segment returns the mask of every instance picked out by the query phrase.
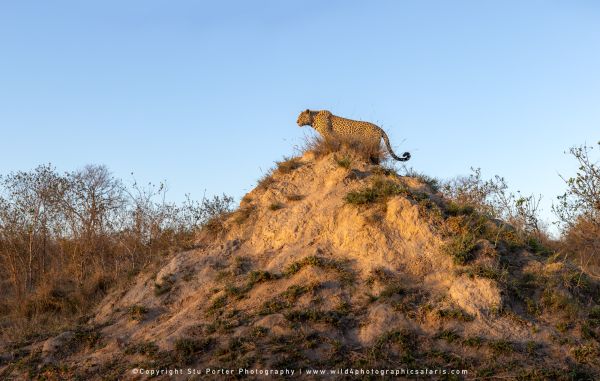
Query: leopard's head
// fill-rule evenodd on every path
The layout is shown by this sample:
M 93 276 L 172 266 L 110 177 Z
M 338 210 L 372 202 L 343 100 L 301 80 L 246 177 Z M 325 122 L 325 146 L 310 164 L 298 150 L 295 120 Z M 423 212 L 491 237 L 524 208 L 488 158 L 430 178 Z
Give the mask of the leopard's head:
M 306 110 L 300 113 L 297 120 L 297 124 L 301 127 L 303 126 L 312 125 L 312 117 L 309 109 L 306 109 Z

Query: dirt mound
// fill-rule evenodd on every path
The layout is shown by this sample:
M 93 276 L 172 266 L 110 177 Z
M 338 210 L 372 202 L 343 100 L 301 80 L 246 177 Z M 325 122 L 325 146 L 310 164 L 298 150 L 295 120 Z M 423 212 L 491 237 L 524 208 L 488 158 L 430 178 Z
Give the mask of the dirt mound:
M 468 370 L 468 375 L 424 374 L 431 378 L 455 378 L 592 379 L 599 376 L 600 300 L 598 283 L 556 258 L 546 256 L 535 242 L 519 242 L 510 227 L 476 214 L 472 209 L 449 202 L 432 184 L 415 177 L 403 177 L 379 165 L 366 164 L 352 151 L 343 150 L 319 156 L 312 152 L 282 162 L 244 197 L 237 211 L 210 222 L 199 235 L 196 249 L 172 256 L 161 268 L 140 273 L 128 288 L 110 293 L 85 324 L 46 341 L 11 349 L 0 364 L 2 377 L 33 377 L 99 379 L 134 379 L 151 377 L 132 373 L 132 369 L 235 369 L 235 378 L 239 368 L 254 369 L 314 369 L 391 369 Z M 337 377 L 356 378 L 351 373 Z M 158 378 L 171 379 L 167 373 Z

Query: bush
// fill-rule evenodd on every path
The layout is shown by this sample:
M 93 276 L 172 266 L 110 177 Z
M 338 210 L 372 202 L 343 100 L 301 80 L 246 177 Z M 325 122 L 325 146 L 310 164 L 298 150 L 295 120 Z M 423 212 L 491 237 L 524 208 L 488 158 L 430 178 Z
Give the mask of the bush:
M 128 308 L 128 313 L 130 321 L 131 320 L 138 321 L 142 321 L 148 311 L 148 310 L 145 306 L 137 305 L 133 305 Z
M 279 172 L 285 174 L 289 173 L 299 168 L 303 165 L 301 161 L 297 158 L 284 158 L 284 160 L 276 163 Z
M 382 178 L 376 178 L 369 187 L 359 190 L 350 192 L 345 196 L 345 201 L 350 204 L 359 205 L 377 202 L 384 202 L 388 197 L 402 194 L 406 195 L 410 193 L 406 186 L 390 180 Z
M 508 191 L 508 186 L 504 178 L 497 176 L 488 180 L 482 180 L 481 169 L 472 169 L 472 173 L 466 177 L 458 177 L 446 182 L 442 187 L 447 197 L 455 204 L 450 206 L 450 214 L 464 214 L 472 213 L 473 210 L 490 218 L 503 220 L 514 227 L 523 236 L 543 234 L 539 218 L 539 204 L 542 197 L 533 195 L 523 196 L 520 192 L 514 193 Z
M 366 144 L 361 141 L 352 140 L 341 138 L 325 140 L 320 136 L 313 137 L 307 137 L 302 148 L 305 151 L 310 151 L 314 153 L 316 157 L 322 157 L 332 153 L 341 152 L 351 153 L 357 156 L 362 160 L 368 163 L 378 164 L 380 162 L 388 158 L 389 155 L 387 151 L 382 148 L 380 144 L 372 145 Z M 345 166 L 345 161 L 341 161 L 344 165 L 340 164 L 341 166 Z
M 584 269 L 596 277 L 600 277 L 600 255 L 598 255 L 598 247 L 600 247 L 600 194 L 598 190 L 600 186 L 600 166 L 598 162 L 593 160 L 590 156 L 595 147 L 585 146 L 573 147 L 568 152 L 577 160 L 578 170 L 574 176 L 567 178 L 561 176 L 567 186 L 566 192 L 558 198 L 558 203 L 553 206 L 553 211 L 559 219 L 558 224 L 562 229 L 562 236 L 561 249 L 567 256 L 575 261 Z
M 201 353 L 206 351 L 212 347 L 214 343 L 214 339 L 208 338 L 198 340 L 187 338 L 181 338 L 175 341 L 175 353 L 177 358 L 181 363 L 185 364 L 189 364 L 193 362 L 195 356 Z
M 475 252 L 477 247 L 474 235 L 470 234 L 464 234 L 466 235 L 461 235 L 451 238 L 443 247 L 444 252 L 452 257 L 455 264 L 463 265 L 475 258 Z
M 0 177 L 0 280 L 0 293 L 5 297 L 0 312 L 0 319 L 5 325 L 2 333 L 13 337 L 27 335 L 29 330 L 51 329 L 51 325 L 75 321 L 84 314 L 118 282 L 126 282 L 129 274 L 136 274 L 143 267 L 174 251 L 193 247 L 196 232 L 230 211 L 234 198 L 225 195 L 194 201 L 188 195 L 183 203 L 177 204 L 166 201 L 167 189 L 165 184 L 141 186 L 134 180 L 130 186 L 113 176 L 104 165 L 90 165 L 78 170 L 60 174 L 50 165 L 42 165 L 31 171 L 20 171 Z M 43 317 L 46 321 L 42 326 L 36 322 Z M 26 325 L 21 323 L 23 318 L 31 319 Z

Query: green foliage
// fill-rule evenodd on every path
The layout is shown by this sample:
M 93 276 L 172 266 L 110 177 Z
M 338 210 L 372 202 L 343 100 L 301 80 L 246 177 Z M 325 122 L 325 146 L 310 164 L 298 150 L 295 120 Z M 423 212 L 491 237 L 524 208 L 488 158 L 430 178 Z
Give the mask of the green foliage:
M 310 308 L 312 309 L 294 310 L 289 312 L 285 314 L 286 319 L 292 322 L 299 322 L 326 323 L 335 326 L 339 326 L 341 322 L 343 315 L 339 311 L 335 310 L 326 311 L 314 309 Z
M 285 309 L 292 307 L 293 304 L 288 300 L 284 300 L 279 298 L 275 298 L 270 300 L 265 301 L 259 310 L 259 315 L 268 315 L 272 314 L 277 313 Z
M 453 319 L 465 322 L 469 322 L 474 320 L 474 317 L 463 310 L 459 308 L 450 308 L 446 309 L 441 309 L 437 311 L 437 317 L 444 319 Z
M 386 286 L 381 292 L 379 296 L 382 298 L 390 298 L 394 296 L 395 295 L 402 295 L 406 293 L 406 290 L 399 284 L 394 282 L 387 285 Z
M 343 262 L 328 258 L 313 255 L 304 258 L 289 265 L 284 271 L 284 275 L 288 277 L 293 275 L 300 271 L 303 267 L 310 266 L 319 267 L 337 272 L 340 281 L 345 284 L 352 284 L 355 280 L 355 276 L 351 271 L 347 269 Z
M 413 354 L 417 347 L 416 335 L 407 329 L 402 329 L 385 333 L 378 338 L 371 349 L 369 355 L 370 359 L 374 360 L 377 359 L 385 359 L 389 358 L 390 349 L 394 346 L 397 346 L 404 354 L 404 359 L 407 361 L 411 361 Z
M 488 346 L 495 354 L 500 355 L 505 355 L 510 353 L 514 351 L 515 349 L 514 344 L 508 340 L 504 340 L 500 339 L 501 340 L 492 340 L 488 342 Z
M 592 361 L 597 360 L 600 355 L 599 351 L 597 346 L 592 344 L 583 344 L 572 348 L 571 352 L 578 363 L 588 363 Z
M 568 330 L 572 328 L 572 324 L 569 322 L 558 322 L 555 326 L 555 327 L 559 332 L 564 333 L 568 331 Z
M 421 182 L 427 184 L 431 190 L 431 191 L 435 193 L 439 191 L 441 187 L 441 183 L 439 179 L 429 176 L 421 172 L 416 171 L 412 167 L 406 171 L 406 176 L 412 177 L 417 179 Z
M 456 332 L 456 330 L 451 329 L 447 329 L 439 332 L 434 336 L 437 339 L 442 339 L 450 343 L 454 342 L 460 339 L 460 335 Z
M 278 276 L 274 274 L 267 271 L 257 270 L 253 271 L 248 274 L 248 283 L 252 285 L 257 284 L 255 283 L 260 283 L 277 279 L 279 278 Z
M 464 265 L 473 259 L 475 255 L 475 251 L 477 247 L 476 242 L 476 237 L 472 234 L 466 234 L 453 237 L 443 246 L 443 251 L 448 255 L 452 257 L 455 264 Z
M 406 195 L 410 193 L 407 187 L 394 181 L 383 178 L 377 178 L 372 182 L 371 186 L 364 188 L 365 189 L 350 192 L 346 195 L 345 200 L 347 203 L 357 205 L 367 204 L 377 202 L 384 202 L 389 197 L 397 195 Z
M 485 278 L 494 280 L 498 282 L 503 282 L 507 280 L 509 275 L 507 268 L 502 268 L 494 267 L 487 265 L 477 265 L 473 266 L 470 266 L 458 272 L 463 273 L 467 275 L 472 278 L 477 277 L 481 278 Z
M 462 345 L 469 347 L 480 347 L 483 343 L 484 340 L 479 336 L 473 336 L 475 337 L 470 337 L 466 338 L 462 341 Z
M 475 209 L 472 205 L 464 204 L 460 204 L 456 202 L 450 201 L 446 204 L 445 212 L 449 216 L 469 215 L 475 213 Z
M 208 350 L 214 345 L 214 339 L 210 338 L 199 339 L 201 340 L 186 338 L 180 338 L 175 341 L 175 353 L 177 358 L 180 362 L 184 364 L 188 364 L 192 363 L 195 358 L 195 356 Z
M 543 291 L 541 299 L 541 305 L 548 309 L 552 311 L 561 311 L 571 318 L 576 317 L 578 312 L 579 308 L 576 302 L 568 296 L 557 289 L 551 285 L 547 285 L 549 286 Z
M 540 234 L 539 217 L 539 204 L 542 196 L 524 196 L 517 192 L 516 194 L 508 191 L 508 186 L 504 178 L 497 176 L 488 180 L 482 180 L 481 170 L 472 168 L 472 173 L 467 177 L 459 177 L 449 181 L 443 185 L 444 192 L 449 199 L 460 206 L 465 206 L 468 210 L 451 210 L 451 213 L 466 213 L 471 208 L 477 213 L 493 219 L 499 219 L 507 222 L 514 227 L 519 235 Z M 451 209 L 456 208 L 452 205 Z
M 138 354 L 151 357 L 156 355 L 159 351 L 159 347 L 155 343 L 151 341 L 144 341 L 128 345 L 124 351 L 125 354 L 130 355 Z
M 590 319 L 600 320 L 600 305 L 595 305 L 589 310 L 588 317 Z
M 215 313 L 224 307 L 225 307 L 227 301 L 227 297 L 225 294 L 214 299 L 207 311 L 207 314 L 211 315 Z
M 172 288 L 174 284 L 174 280 L 172 279 L 172 275 L 167 275 L 169 276 L 164 276 L 161 281 L 161 283 L 155 283 L 154 288 L 154 292 L 155 296 L 160 296 L 169 292 Z
M 148 310 L 145 306 L 139 305 L 133 305 L 128 308 L 127 312 L 130 320 L 141 321 L 143 320 Z

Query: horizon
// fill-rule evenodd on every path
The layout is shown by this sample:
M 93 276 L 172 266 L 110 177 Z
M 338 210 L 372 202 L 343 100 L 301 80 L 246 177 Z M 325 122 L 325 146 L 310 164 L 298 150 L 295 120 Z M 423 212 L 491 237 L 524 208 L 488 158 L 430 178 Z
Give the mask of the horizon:
M 140 183 L 167 181 L 171 200 L 179 202 L 189 193 L 193 198 L 224 193 L 240 199 L 276 161 L 292 154 L 310 131 L 295 124 L 298 113 L 305 109 L 327 109 L 339 116 L 373 122 L 385 129 L 395 150 L 413 154 L 406 166 L 442 180 L 469 174 L 470 167 L 481 168 L 484 179 L 500 174 L 514 191 L 542 196 L 543 219 L 552 221 L 551 202 L 567 189 L 559 175 L 574 176 L 578 163 L 565 153 L 570 147 L 598 142 L 600 66 L 598 4 L 590 2 L 504 2 L 496 4 L 465 1 L 450 4 L 439 1 L 421 3 L 275 2 L 228 2 L 215 5 L 185 1 L 167 5 L 159 1 L 91 4 L 65 1 L 51 4 L 40 2 L 1 5 L 0 117 L 5 143 L 0 155 L 0 174 L 31 169 L 50 162 L 61 172 L 74 170 L 88 164 L 103 164 L 125 182 L 132 171 Z

